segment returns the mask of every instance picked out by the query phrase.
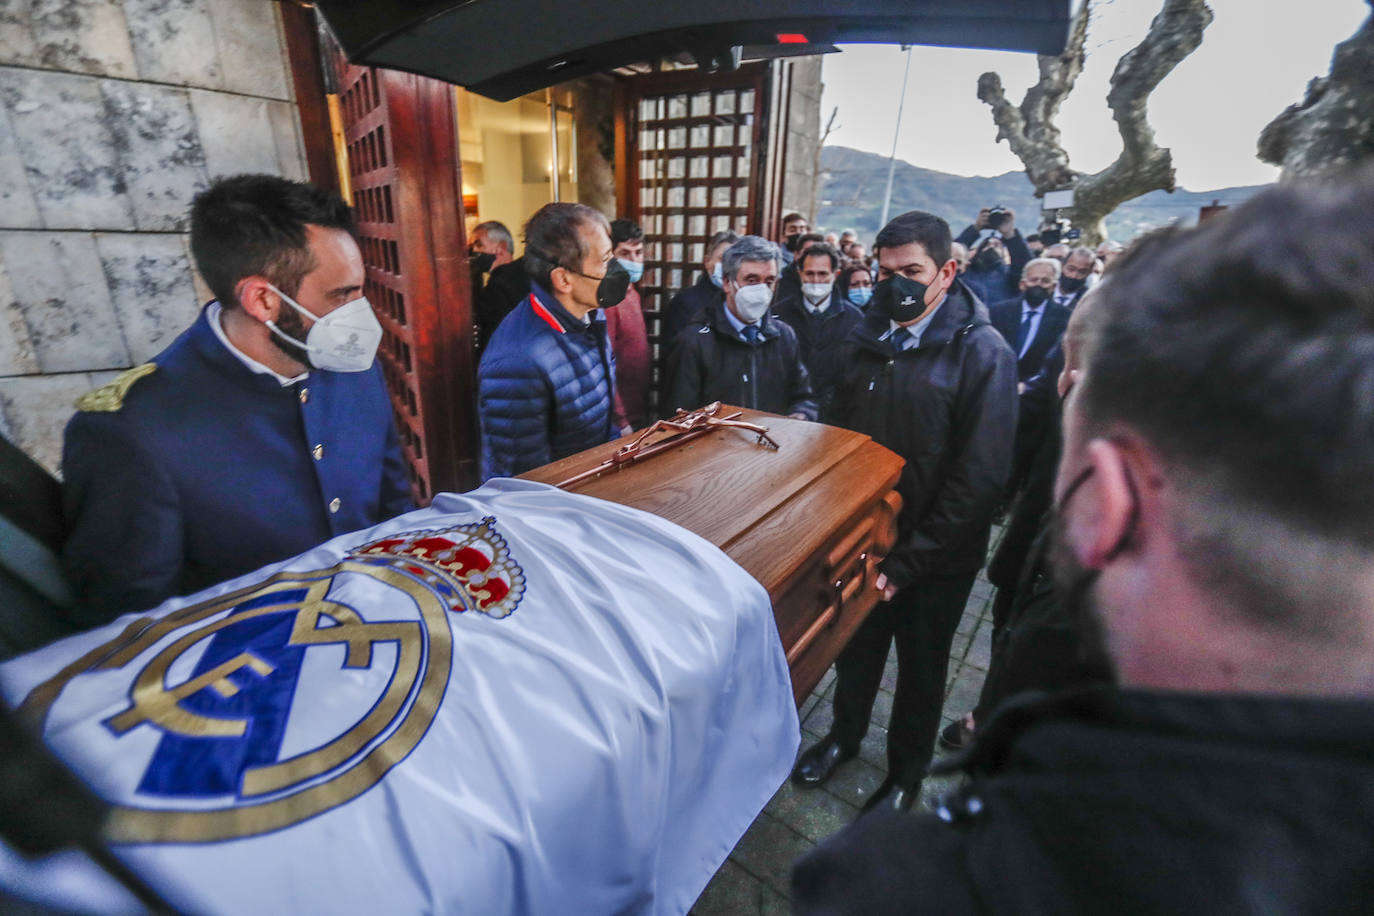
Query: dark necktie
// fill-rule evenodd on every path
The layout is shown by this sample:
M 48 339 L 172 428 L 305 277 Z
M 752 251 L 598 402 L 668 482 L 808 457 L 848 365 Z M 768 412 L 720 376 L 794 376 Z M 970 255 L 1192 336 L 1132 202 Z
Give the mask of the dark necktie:
M 1019 355 L 1022 352 L 1033 320 L 1038 313 L 1037 309 L 1028 309 L 1025 313 L 1019 330 L 1017 342 L 1017 351 Z
M 752 346 L 757 344 L 760 336 L 760 329 L 756 326 L 751 324 L 744 326 L 742 333 L 746 342 Z

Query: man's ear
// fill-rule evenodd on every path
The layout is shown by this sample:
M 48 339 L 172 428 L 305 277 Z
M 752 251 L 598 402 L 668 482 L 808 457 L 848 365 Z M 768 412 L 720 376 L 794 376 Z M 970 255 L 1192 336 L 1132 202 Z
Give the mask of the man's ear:
M 571 292 L 575 279 L 575 275 L 570 271 L 563 267 L 554 267 L 550 274 L 550 280 L 554 293 L 561 293 L 565 295 Z
M 1068 540 L 1080 564 L 1086 569 L 1100 569 L 1122 550 L 1123 544 L 1135 534 L 1132 518 L 1141 509 L 1137 504 L 1139 497 L 1131 483 L 1127 455 L 1117 443 L 1104 439 L 1094 439 L 1087 444 L 1085 451 L 1092 472 L 1072 497 L 1069 505 L 1064 507 Z
M 271 287 L 270 281 L 260 276 L 249 276 L 240 280 L 236 286 L 236 294 L 240 306 L 245 312 L 261 322 L 277 321 L 282 305 L 280 297 Z

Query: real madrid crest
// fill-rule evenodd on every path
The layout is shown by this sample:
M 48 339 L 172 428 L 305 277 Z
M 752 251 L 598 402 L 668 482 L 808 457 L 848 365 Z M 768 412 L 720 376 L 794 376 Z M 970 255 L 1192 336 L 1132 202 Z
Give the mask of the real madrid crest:
M 116 639 L 92 651 L 28 694 L 21 711 L 44 721 L 61 693 L 84 678 L 127 677 L 127 704 L 102 720 L 112 742 L 127 738 L 147 746 L 149 760 L 123 802 L 115 804 L 106 836 L 123 843 L 211 842 L 251 836 L 287 827 L 341 805 L 367 791 L 419 744 L 433 720 L 449 681 L 453 643 L 449 614 L 474 612 L 502 620 L 518 607 L 525 591 L 524 574 L 491 519 L 447 529 L 403 533 L 362 545 L 329 570 L 279 573 L 262 583 L 154 618 L 136 620 Z

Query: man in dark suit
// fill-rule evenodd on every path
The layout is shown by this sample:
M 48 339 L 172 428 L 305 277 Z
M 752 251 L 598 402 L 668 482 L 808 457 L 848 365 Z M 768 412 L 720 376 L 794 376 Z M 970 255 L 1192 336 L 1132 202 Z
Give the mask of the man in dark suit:
M 1069 310 L 1050 301 L 1059 278 L 1060 266 L 1054 259 L 1042 258 L 1030 261 L 1026 266 L 1019 283 L 1021 295 L 995 304 L 990 309 L 991 322 L 1018 355 L 1018 380 L 1022 385 L 1037 374 L 1044 364 L 1045 357 L 1062 335 L 1070 314 Z
M 1053 302 L 1072 311 L 1087 289 L 1087 279 L 1091 273 L 1096 256 L 1092 249 L 1080 247 L 1072 250 L 1063 263 L 1062 271 L 1052 296 Z

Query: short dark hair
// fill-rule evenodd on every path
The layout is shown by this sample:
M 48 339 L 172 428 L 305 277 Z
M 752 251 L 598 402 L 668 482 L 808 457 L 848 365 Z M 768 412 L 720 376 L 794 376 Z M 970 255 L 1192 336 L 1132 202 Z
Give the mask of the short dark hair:
M 605 216 L 598 210 L 584 204 L 560 202 L 546 204 L 531 217 L 524 227 L 525 253 L 523 260 L 527 274 L 544 289 L 551 291 L 550 275 L 553 269 L 561 267 L 580 272 L 588 252 L 580 230 L 586 225 L 598 225 L 610 234 L 610 226 Z
M 613 246 L 626 242 L 643 240 L 644 231 L 638 223 L 627 219 L 617 219 L 610 222 L 610 237 Z
M 849 287 L 852 276 L 856 273 L 861 271 L 869 274 L 871 280 L 873 276 L 873 272 L 871 268 L 861 262 L 851 264 L 843 269 L 838 276 L 836 282 L 837 287 L 843 291 L 847 291 Z
M 237 286 L 245 277 L 262 276 L 287 295 L 295 297 L 305 276 L 317 266 L 308 246 L 306 227 L 312 225 L 357 234 L 351 209 L 337 193 L 308 184 L 266 174 L 242 174 L 220 179 L 194 197 L 191 209 L 190 248 L 199 273 L 224 308 L 238 307 Z
M 1115 262 L 1085 323 L 1084 380 L 1074 398 L 1090 436 L 1124 427 L 1138 432 L 1171 468 L 1181 494 L 1183 553 L 1199 581 L 1223 592 L 1265 624 L 1325 633 L 1341 626 L 1341 607 L 1349 608 L 1350 572 L 1339 567 L 1340 558 L 1374 551 L 1374 318 L 1374 170 L 1367 169 L 1326 185 L 1281 185 L 1203 225 L 1139 240 Z
M 781 226 L 785 228 L 787 223 L 799 220 L 809 223 L 809 218 L 798 212 L 791 212 L 782 217 Z
M 910 211 L 892 219 L 877 235 L 874 242 L 874 250 L 916 243 L 920 244 L 938 268 L 950 260 L 952 239 L 948 223 L 940 217 L 921 211 Z
M 798 255 L 799 269 L 805 269 L 805 261 L 814 257 L 828 257 L 831 263 L 831 271 L 838 270 L 840 265 L 840 255 L 834 247 L 822 241 L 823 242 L 811 246 L 802 254 Z

